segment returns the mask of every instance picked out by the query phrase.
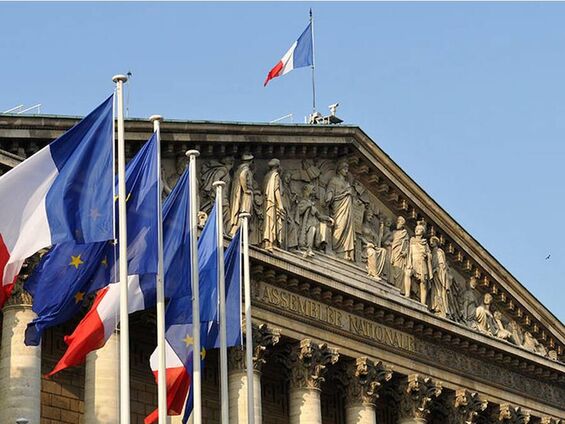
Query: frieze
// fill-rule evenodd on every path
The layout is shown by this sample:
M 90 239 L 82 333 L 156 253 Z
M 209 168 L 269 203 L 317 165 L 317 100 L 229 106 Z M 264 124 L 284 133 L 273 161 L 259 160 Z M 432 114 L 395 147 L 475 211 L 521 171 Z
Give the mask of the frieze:
M 278 287 L 272 286 L 263 282 L 258 282 L 255 286 L 255 300 L 267 306 L 306 320 L 319 322 L 344 331 L 352 335 L 365 340 L 369 339 L 380 344 L 411 352 L 416 352 L 414 336 L 403 332 L 357 316 L 353 314 Z

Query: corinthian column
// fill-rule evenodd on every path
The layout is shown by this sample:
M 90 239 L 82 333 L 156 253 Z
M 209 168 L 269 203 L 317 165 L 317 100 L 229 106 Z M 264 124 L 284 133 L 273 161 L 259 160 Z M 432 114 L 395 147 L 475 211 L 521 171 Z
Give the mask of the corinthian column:
M 457 389 L 450 397 L 448 401 L 450 414 L 449 419 L 449 424 L 475 424 L 479 415 L 482 412 L 487 408 L 488 402 L 480 397 L 478 393 L 469 391 L 464 389 Z
M 36 316 L 31 307 L 31 296 L 23 290 L 22 283 L 18 281 L 11 297 L 5 305 L 2 311 L 3 315 L 2 336 L 0 350 L 0 423 L 15 423 L 18 418 L 25 418 L 31 423 L 40 423 L 41 374 L 41 346 L 25 346 L 24 337 L 26 327 Z
M 335 364 L 340 356 L 335 348 L 330 348 L 325 344 L 318 344 L 313 342 L 309 339 L 305 339 L 291 347 L 290 353 L 285 360 L 290 369 L 290 394 L 289 398 L 290 408 L 290 424 L 321 424 L 321 416 L 320 387 L 323 382 L 327 364 Z
M 230 422 L 237 423 L 244 423 L 248 422 L 247 409 L 247 376 L 245 362 L 245 347 L 236 347 L 230 349 L 228 358 L 229 366 L 228 378 L 229 390 L 229 416 Z M 269 327 L 264 324 L 253 326 L 253 341 L 254 353 L 253 362 L 254 368 L 253 379 L 254 403 L 253 407 L 255 424 L 261 424 L 262 420 L 261 389 L 261 369 L 271 348 L 278 343 L 280 336 L 280 331 Z
M 530 411 L 505 403 L 500 405 L 498 410 L 495 414 L 498 422 L 506 424 L 527 424 L 531 421 L 531 416 Z
M 442 393 L 442 387 L 440 383 L 435 381 L 428 377 L 424 377 L 418 374 L 412 374 L 406 378 L 403 385 L 401 385 L 402 393 L 400 404 L 399 424 L 426 424 L 430 413 L 429 408 L 433 400 L 437 398 Z
M 115 331 L 114 334 L 109 338 L 104 347 L 88 354 L 86 358 L 85 379 L 85 424 L 111 424 L 119 422 L 119 396 L 118 377 L 119 363 L 119 334 Z
M 375 362 L 366 357 L 360 357 L 354 362 L 349 363 L 346 367 L 345 379 L 346 389 L 346 424 L 376 424 L 376 419 L 375 402 L 378 397 L 378 390 L 383 382 L 391 379 L 392 375 L 392 371 L 384 366 L 381 362 Z

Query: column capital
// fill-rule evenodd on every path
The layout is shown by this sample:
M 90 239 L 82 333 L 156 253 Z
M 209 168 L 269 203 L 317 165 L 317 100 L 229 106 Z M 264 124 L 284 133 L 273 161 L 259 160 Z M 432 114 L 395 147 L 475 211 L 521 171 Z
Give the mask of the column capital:
M 290 383 L 292 388 L 320 389 L 321 384 L 324 380 L 327 365 L 335 364 L 339 358 L 339 354 L 336 348 L 328 347 L 326 343 L 319 344 L 314 342 L 310 339 L 304 339 L 299 342 L 291 346 L 289 354 L 284 357 L 283 361 L 290 370 Z
M 541 418 L 540 423 L 541 424 L 563 424 L 564 422 L 563 420 L 555 418 L 549 416 L 545 416 Z
M 497 420 L 502 423 L 507 424 L 528 424 L 531 419 L 531 415 L 529 410 L 523 410 L 522 408 L 506 403 L 500 405 L 496 415 Z
M 442 392 L 442 387 L 441 383 L 434 380 L 432 378 L 423 376 L 419 374 L 411 374 L 404 379 L 404 383 L 401 387 L 402 393 L 400 405 L 400 417 L 403 419 L 413 419 L 423 421 L 427 419 L 430 413 L 430 405 Z
M 388 381 L 392 378 L 392 368 L 385 366 L 381 361 L 374 361 L 366 357 L 360 357 L 353 361 L 349 362 L 345 367 L 345 377 L 344 381 L 346 389 L 346 404 L 352 405 L 356 404 L 365 405 L 373 405 L 378 397 L 378 391 L 383 382 Z
M 478 415 L 486 409 L 488 405 L 488 401 L 484 399 L 476 392 L 472 392 L 465 389 L 457 389 L 452 395 L 449 401 L 452 412 L 450 415 L 450 423 L 455 424 L 473 424 L 477 422 Z
M 272 328 L 265 324 L 253 324 L 252 330 L 253 346 L 253 366 L 256 371 L 261 371 L 262 367 L 266 363 L 266 358 L 271 348 L 279 342 L 280 338 L 280 330 Z M 242 371 L 246 369 L 245 346 L 239 346 L 230 349 L 228 359 L 230 369 L 238 370 Z
M 5 307 L 14 306 L 31 306 L 33 302 L 32 296 L 24 288 L 24 283 L 19 277 L 15 284 L 10 296 L 5 303 Z

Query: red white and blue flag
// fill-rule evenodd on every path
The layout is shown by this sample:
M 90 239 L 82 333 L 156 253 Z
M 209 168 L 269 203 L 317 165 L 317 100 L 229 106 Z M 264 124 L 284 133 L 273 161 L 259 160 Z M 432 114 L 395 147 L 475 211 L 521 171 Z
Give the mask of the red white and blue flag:
M 0 177 L 0 308 L 13 290 L 13 284 L 25 260 L 43 248 L 62 242 L 90 243 L 113 239 L 113 95 L 96 109 L 63 135 L 4 175 Z
M 296 41 L 292 45 L 282 58 L 269 72 L 264 82 L 265 87 L 271 79 L 284 75 L 297 68 L 305 67 L 313 65 L 313 48 L 312 25 L 311 21 L 308 26 Z

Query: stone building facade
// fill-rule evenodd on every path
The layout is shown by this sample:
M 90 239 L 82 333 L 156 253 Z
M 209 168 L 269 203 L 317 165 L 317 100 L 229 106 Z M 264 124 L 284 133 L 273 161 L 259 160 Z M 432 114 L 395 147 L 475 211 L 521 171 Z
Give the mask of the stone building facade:
M 387 156 L 360 128 L 351 126 L 238 124 L 177 121 L 164 121 L 161 125 L 164 192 L 168 193 L 185 166 L 185 150 L 199 149 L 200 209 L 207 214 L 214 200 L 213 181 L 226 181 L 224 219 L 227 237 L 236 230 L 238 213 L 251 212 L 251 269 L 254 340 L 255 415 L 257 423 L 287 424 L 559 423 L 565 420 L 565 327 Z M 0 352 L 0 423 L 11 423 L 24 416 L 32 423 L 117 423 L 118 332 L 102 350 L 88 356 L 86 365 L 64 371 L 50 380 L 42 377 L 64 353 L 64 338 L 80 318 L 47 332 L 39 348 L 23 346 L 23 330 L 33 315 L 30 296 L 20 288 L 3 310 Z M 65 117 L 0 116 L 0 168 L 3 173 L 71 127 L 77 119 Z M 131 315 L 131 422 L 138 423 L 156 407 L 156 387 L 147 361 L 156 344 L 154 310 Z M 242 350 L 236 347 L 229 352 L 230 414 L 232 423 L 245 423 L 247 418 L 245 363 Z M 203 383 L 204 423 L 219 423 L 219 405 L 217 352 L 207 354 Z M 152 132 L 151 122 L 129 119 L 126 123 L 126 152 L 131 157 Z M 24 280 L 33 268 L 33 259 L 19 279 Z

